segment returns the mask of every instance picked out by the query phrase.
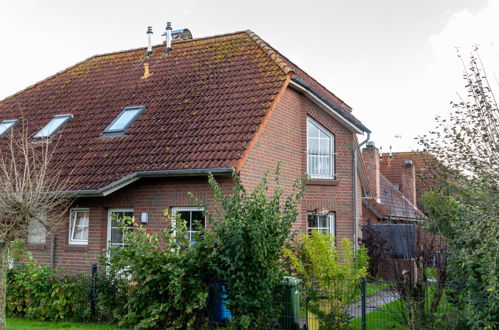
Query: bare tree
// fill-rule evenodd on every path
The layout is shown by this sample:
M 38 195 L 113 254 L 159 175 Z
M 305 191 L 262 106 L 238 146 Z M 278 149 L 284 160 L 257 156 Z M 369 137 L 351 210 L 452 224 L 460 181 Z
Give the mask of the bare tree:
M 0 330 L 5 329 L 6 313 L 6 280 L 8 260 L 8 251 L 9 245 L 13 240 L 26 238 L 28 234 L 28 228 L 33 221 L 38 221 L 50 232 L 54 232 L 64 219 L 63 215 L 72 201 L 71 196 L 65 193 L 67 186 L 67 180 L 61 180 L 60 172 L 53 164 L 53 156 L 56 149 L 56 141 L 44 140 L 35 141 L 29 136 L 27 127 L 23 124 L 10 130 L 7 135 L 2 138 L 2 144 L 0 148 Z
M 371 225 L 364 243 L 368 249 L 371 263 L 375 264 L 380 275 L 390 282 L 392 294 L 385 298 L 398 297 L 401 304 L 389 305 L 385 307 L 391 315 L 398 323 L 411 329 L 433 329 L 439 321 L 436 316 L 440 308 L 448 275 L 447 270 L 447 248 L 444 242 L 431 226 L 429 222 L 416 227 L 416 240 L 414 245 L 401 245 L 383 235 Z

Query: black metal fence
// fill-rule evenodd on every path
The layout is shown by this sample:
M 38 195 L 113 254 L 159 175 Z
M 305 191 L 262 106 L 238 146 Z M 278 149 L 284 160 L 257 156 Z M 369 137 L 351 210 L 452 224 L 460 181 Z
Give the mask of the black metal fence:
M 305 329 L 312 330 L 335 329 L 438 329 L 455 327 L 459 319 L 448 300 L 446 287 L 431 281 L 423 283 L 377 281 L 370 281 L 363 278 L 355 280 L 341 280 L 327 281 L 314 279 L 307 280 L 289 279 L 279 287 L 275 295 L 275 306 L 278 313 L 268 316 L 268 324 L 260 329 Z M 212 291 L 210 305 L 210 328 L 221 328 L 229 325 L 233 316 L 230 310 L 230 304 L 227 300 L 222 288 Z

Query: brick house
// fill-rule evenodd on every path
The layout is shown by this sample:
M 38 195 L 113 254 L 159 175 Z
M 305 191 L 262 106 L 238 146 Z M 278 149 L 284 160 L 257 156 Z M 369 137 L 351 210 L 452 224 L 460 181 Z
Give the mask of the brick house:
M 207 173 L 213 173 L 223 189 L 230 190 L 232 185 L 231 174 L 236 171 L 247 189 L 254 187 L 266 170 L 274 170 L 278 161 L 282 162 L 282 184 L 288 193 L 294 180 L 308 174 L 310 179 L 299 208 L 299 220 L 295 225 L 302 233 L 312 228 L 331 231 L 339 239 L 346 237 L 355 240 L 358 236 L 362 211 L 362 188 L 366 186 L 365 171 L 360 164 L 358 172 L 354 170 L 358 147 L 357 135 L 370 132 L 353 114 L 349 106 L 252 32 L 245 31 L 220 36 L 172 41 L 172 50 L 165 55 L 165 45 L 154 46 L 148 57 L 144 48 L 94 56 L 46 79 L 0 102 L 0 137 L 9 130 L 16 130 L 16 120 L 23 120 L 34 137 L 54 140 L 57 147 L 53 162 L 71 182 L 71 193 L 78 197 L 70 209 L 65 227 L 52 234 L 34 222 L 28 236 L 28 247 L 38 261 L 73 270 L 87 270 L 110 245 L 122 245 L 121 235 L 110 215 L 132 215 L 151 231 L 165 226 L 161 220 L 164 208 L 179 213 L 190 225 L 195 219 L 204 223 L 202 212 L 190 199 L 187 193 L 191 192 L 206 204 L 208 210 L 213 208 L 213 196 L 207 182 Z
M 421 195 L 423 187 L 423 176 L 428 174 L 424 169 L 424 162 L 420 153 L 415 152 L 380 154 L 373 141 L 369 141 L 362 152 L 370 194 L 364 194 L 363 205 L 363 223 L 381 224 L 394 223 L 415 223 L 424 218 L 424 214 L 418 206 L 418 200 Z

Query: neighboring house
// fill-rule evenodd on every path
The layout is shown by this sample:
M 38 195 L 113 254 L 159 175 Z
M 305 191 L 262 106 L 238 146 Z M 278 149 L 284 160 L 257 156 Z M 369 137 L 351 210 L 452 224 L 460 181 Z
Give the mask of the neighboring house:
M 392 163 L 386 159 L 388 156 L 381 157 L 378 149 L 373 142 L 368 142 L 367 146 L 362 150 L 362 154 L 365 166 L 367 180 L 370 188 L 370 193 L 364 193 L 363 206 L 363 224 L 415 223 L 424 218 L 424 215 L 418 207 L 417 199 L 418 197 L 417 191 L 418 177 L 416 176 L 415 165 L 412 159 L 405 159 L 402 155 L 398 161 Z M 396 180 L 395 183 L 390 180 Z
M 247 189 L 253 189 L 266 170 L 274 171 L 278 162 L 283 163 L 281 182 L 286 192 L 290 191 L 293 181 L 308 174 L 310 179 L 299 207 L 299 219 L 294 227 L 303 232 L 315 228 L 332 232 L 340 239 L 346 237 L 353 239 L 360 225 L 362 206 L 361 191 L 354 192 L 354 151 L 358 145 L 357 134 L 369 133 L 368 129 L 352 115 L 350 107 L 270 46 L 250 30 L 220 36 L 174 41 L 170 53 L 165 56 L 165 45 L 155 46 L 148 58 L 144 48 L 94 56 L 63 71 L 0 102 L 1 129 L 16 130 L 7 120 L 24 120 L 33 138 L 51 138 L 55 143 L 54 166 L 60 167 L 64 176 L 70 178 L 70 191 L 78 197 L 67 215 L 67 224 L 54 235 L 49 235 L 44 228 L 34 224 L 30 230 L 28 248 L 39 262 L 52 262 L 60 267 L 73 270 L 87 270 L 108 247 L 123 245 L 121 233 L 111 215 L 132 215 L 151 231 L 166 226 L 162 219 L 164 209 L 180 213 L 190 226 L 196 219 L 206 225 L 202 212 L 188 196 L 188 191 L 203 201 L 209 210 L 214 209 L 213 195 L 207 181 L 207 173 L 213 173 L 223 188 L 229 192 L 233 184 L 231 174 L 236 171 Z
M 403 180 L 408 177 L 404 175 L 406 166 L 403 165 L 408 162 L 412 162 L 412 168 L 414 169 L 415 177 L 415 196 L 409 198 L 410 200 L 414 199 L 414 204 L 417 205 L 420 210 L 424 210 L 421 204 L 421 196 L 426 190 L 436 185 L 441 177 L 433 167 L 440 165 L 436 161 L 429 156 L 427 152 L 412 151 L 414 152 L 403 152 L 383 153 L 380 162 L 380 171 L 388 180 L 399 187 L 402 192 L 410 191 L 405 195 L 409 196 L 412 192 L 412 182 L 410 185 L 410 189 L 408 189 L 408 183 Z

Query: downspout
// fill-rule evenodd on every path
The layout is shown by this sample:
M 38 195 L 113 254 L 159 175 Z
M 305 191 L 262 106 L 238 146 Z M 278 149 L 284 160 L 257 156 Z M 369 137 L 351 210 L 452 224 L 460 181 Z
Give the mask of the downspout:
M 357 171 L 358 163 L 358 152 L 363 145 L 369 141 L 370 137 L 370 132 L 367 132 L 367 137 L 364 141 L 357 145 L 353 152 L 353 172 L 354 170 L 353 177 L 353 196 L 354 204 L 353 202 L 354 208 L 353 212 L 354 220 L 354 251 L 357 252 L 358 248 L 358 241 L 359 235 L 358 231 L 359 227 L 358 210 L 357 211 L 358 203 L 357 199 L 358 193 L 357 195 L 358 183 L 357 185 L 358 177 L 358 169 Z
M 56 237 L 55 233 L 52 233 L 51 237 L 50 248 L 50 263 L 52 268 L 55 268 L 55 251 Z

